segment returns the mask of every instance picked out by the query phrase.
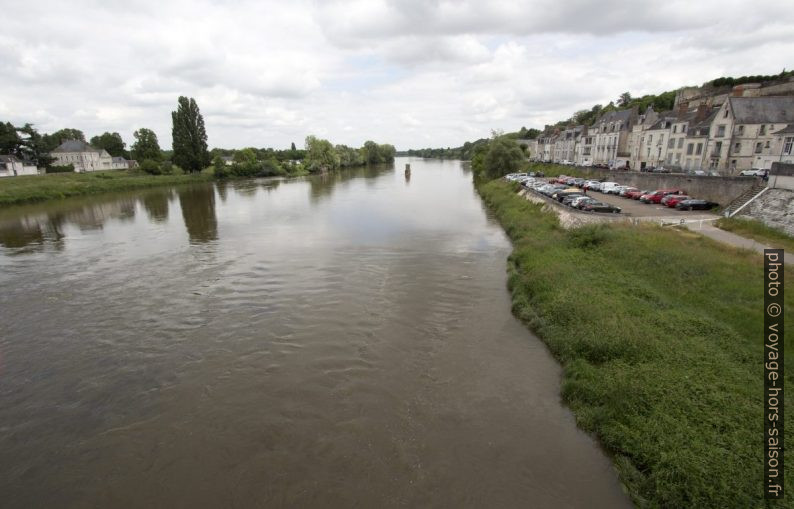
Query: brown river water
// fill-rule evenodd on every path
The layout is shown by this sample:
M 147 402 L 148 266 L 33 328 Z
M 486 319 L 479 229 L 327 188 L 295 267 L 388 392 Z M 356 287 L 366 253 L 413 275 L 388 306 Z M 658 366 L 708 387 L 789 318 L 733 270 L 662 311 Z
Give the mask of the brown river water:
M 251 180 L 106 195 L 0 210 L 0 508 L 404 507 L 563 508 L 630 507 L 608 458 L 588 435 L 580 431 L 559 397 L 561 370 L 542 343 L 511 315 L 505 268 L 511 244 L 474 191 L 469 171 L 459 162 L 398 158 L 394 166 L 286 181 Z M 401 171 L 407 161 L 413 166 L 410 181 Z

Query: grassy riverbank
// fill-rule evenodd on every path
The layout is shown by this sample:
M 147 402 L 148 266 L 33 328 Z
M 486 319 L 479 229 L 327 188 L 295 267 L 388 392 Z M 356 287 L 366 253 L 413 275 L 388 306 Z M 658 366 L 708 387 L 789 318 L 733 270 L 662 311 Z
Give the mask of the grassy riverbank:
M 108 192 L 130 190 L 212 180 L 211 173 L 166 175 L 149 175 L 135 172 L 119 171 L 109 171 L 107 172 L 74 173 L 48 174 L 50 175 L 9 177 L 0 179 L 0 206 L 6 206 Z
M 794 252 L 794 237 L 788 235 L 783 231 L 768 226 L 757 220 L 736 217 L 734 218 L 722 218 L 716 221 L 715 225 L 722 229 L 757 241 L 772 247 L 785 249 L 787 251 Z
M 595 434 L 610 453 L 632 498 L 639 507 L 763 507 L 762 480 L 762 390 L 763 266 L 757 253 L 732 249 L 695 234 L 651 225 L 597 225 L 566 231 L 559 226 L 556 216 L 517 196 L 513 186 L 501 180 L 478 185 L 481 195 L 513 241 L 514 249 L 507 266 L 514 313 L 541 337 L 564 367 L 563 398 L 575 413 L 579 426 Z M 791 324 L 794 296 L 787 293 L 787 321 Z M 791 355 L 786 363 L 790 383 L 794 365 Z M 794 423 L 787 419 L 787 440 L 791 440 Z M 794 403 L 789 391 L 785 404 Z M 788 481 L 787 490 L 794 490 L 794 482 Z M 790 281 L 794 274 L 790 269 L 785 274 Z M 785 455 L 791 465 L 794 455 Z

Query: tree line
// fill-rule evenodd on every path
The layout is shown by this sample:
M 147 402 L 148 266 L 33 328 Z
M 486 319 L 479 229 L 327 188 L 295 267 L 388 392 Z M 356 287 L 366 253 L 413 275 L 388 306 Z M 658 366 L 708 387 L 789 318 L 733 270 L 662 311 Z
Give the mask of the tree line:
M 306 137 L 304 149 L 298 149 L 293 142 L 288 150 L 247 148 L 240 150 L 218 149 L 208 150 L 205 122 L 195 99 L 181 96 L 177 100 L 177 109 L 172 112 L 172 151 L 163 151 L 154 130 L 146 128 L 137 129 L 132 136 L 136 139 L 128 151 L 120 133 L 106 132 L 91 138 L 90 143 L 94 148 L 106 150 L 111 156 L 137 159 L 141 170 L 153 174 L 170 174 L 175 166 L 186 172 L 199 172 L 212 165 L 217 177 L 282 175 L 302 172 L 317 173 L 341 168 L 393 162 L 396 152 L 394 146 L 367 141 L 359 148 L 331 144 L 330 141 L 312 136 Z M 55 159 L 48 155 L 66 140 L 87 141 L 84 134 L 80 129 L 64 128 L 50 134 L 40 134 L 31 123 L 16 127 L 9 122 L 0 122 L 0 154 L 10 154 L 50 169 Z M 55 171 L 73 170 L 73 168 L 54 168 Z M 224 157 L 232 157 L 229 165 Z

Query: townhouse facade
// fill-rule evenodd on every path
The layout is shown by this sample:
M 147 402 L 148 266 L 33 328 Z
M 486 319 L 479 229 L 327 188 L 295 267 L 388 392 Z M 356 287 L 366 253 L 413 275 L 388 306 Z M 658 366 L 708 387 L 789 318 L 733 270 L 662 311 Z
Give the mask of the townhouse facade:
M 701 99 L 691 105 L 686 101 L 676 101 L 677 107 L 673 111 L 656 112 L 651 108 L 640 114 L 635 108 L 608 112 L 597 119 L 592 126 L 573 126 L 563 129 L 548 126 L 537 139 L 537 150 L 530 156 L 535 161 L 558 162 L 569 161 L 582 166 L 603 164 L 636 170 L 663 167 L 673 171 L 691 172 L 701 170 L 733 175 L 748 169 L 770 169 L 773 162 L 794 162 L 794 96 L 741 95 L 756 88 L 744 86 L 736 89 L 733 95 L 720 100 L 718 105 Z

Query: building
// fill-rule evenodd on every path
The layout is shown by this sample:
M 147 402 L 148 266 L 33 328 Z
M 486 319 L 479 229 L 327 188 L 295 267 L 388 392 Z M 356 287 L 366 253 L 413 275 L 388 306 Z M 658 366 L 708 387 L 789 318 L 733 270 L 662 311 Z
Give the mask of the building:
M 611 111 L 602 115 L 594 124 L 593 128 L 595 133 L 593 164 L 607 164 L 613 167 L 623 166 L 629 161 L 630 155 L 628 151 L 628 138 L 633 126 L 636 122 L 638 117 L 637 108 Z
M 112 157 L 105 149 L 98 149 L 81 140 L 66 140 L 50 154 L 56 160 L 53 164 L 61 166 L 72 165 L 76 172 L 87 172 L 109 170 L 128 169 L 136 162 L 127 160 L 122 157 Z
M 754 168 L 762 168 L 765 163 L 771 166 L 774 156 L 773 143 L 779 142 L 775 134 L 786 129 L 789 125 L 794 124 L 794 97 L 788 96 L 778 97 L 730 97 L 718 108 L 711 122 L 708 149 L 709 168 L 726 170 L 731 174 Z
M 18 176 L 25 175 L 35 175 L 39 174 L 38 167 L 32 162 L 22 160 L 12 155 L 0 155 L 0 177 Z

